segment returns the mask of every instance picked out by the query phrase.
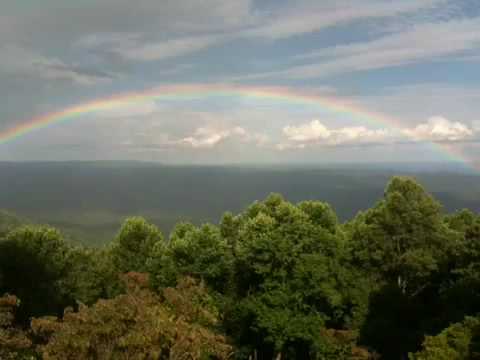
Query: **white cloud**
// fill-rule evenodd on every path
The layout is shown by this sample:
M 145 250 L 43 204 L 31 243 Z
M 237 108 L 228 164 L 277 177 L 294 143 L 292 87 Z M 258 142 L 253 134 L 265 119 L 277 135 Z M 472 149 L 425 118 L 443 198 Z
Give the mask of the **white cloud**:
M 345 127 L 334 131 L 334 143 L 339 144 L 352 143 L 379 142 L 383 142 L 388 139 L 389 139 L 391 135 L 389 131 L 385 129 L 377 129 L 373 130 L 362 126 L 358 126 L 354 127 Z
M 182 139 L 177 143 L 181 145 L 186 145 L 193 148 L 212 148 L 219 144 L 227 138 L 231 136 L 231 131 L 227 130 L 217 130 L 206 128 L 198 128 L 193 136 L 189 136 Z
M 440 141 L 456 142 L 471 139 L 475 132 L 463 123 L 451 121 L 441 116 L 435 116 L 430 118 L 429 118 L 427 122 L 420 124 L 413 128 L 403 130 L 405 135 L 416 140 L 427 141 L 433 141 L 442 142 Z
M 241 127 L 236 126 L 238 127 L 233 128 L 231 135 L 234 135 L 238 137 L 241 142 L 246 143 L 252 143 L 259 147 L 265 147 L 269 144 L 270 140 L 269 136 L 263 133 L 253 132 L 248 131 Z
M 326 145 L 330 146 L 343 145 L 353 145 L 384 142 L 391 139 L 392 135 L 385 129 L 371 129 L 361 126 L 344 127 L 335 129 L 329 128 L 318 120 L 313 120 L 311 122 L 297 126 L 285 126 L 282 130 L 287 142 L 277 144 L 277 149 L 282 150 L 293 148 L 304 148 L 310 145 Z
M 318 120 L 314 120 L 308 123 L 295 126 L 290 125 L 283 128 L 282 131 L 286 140 L 275 145 L 278 150 L 297 149 L 303 149 L 312 146 L 348 146 L 369 145 L 373 144 L 378 145 L 407 144 L 427 142 L 460 142 L 473 140 L 477 131 L 476 125 L 480 131 L 480 124 L 473 123 L 472 128 L 460 122 L 454 122 L 440 116 L 435 116 L 430 118 L 425 122 L 411 128 L 395 129 L 370 129 L 363 126 L 349 126 L 338 128 L 330 128 L 322 123 Z
M 253 143 L 258 146 L 264 146 L 269 141 L 269 137 L 267 135 L 258 133 L 251 133 L 244 128 L 236 125 L 235 127 L 226 129 L 220 129 L 205 127 L 198 128 L 192 136 L 185 137 L 173 143 L 177 145 L 187 146 L 193 148 L 213 148 L 222 143 L 228 139 L 236 139 L 246 143 Z
M 248 133 L 244 128 L 237 126 L 232 129 L 231 133 L 237 135 L 241 137 L 245 137 L 248 136 Z
M 470 126 L 474 120 L 478 120 L 478 104 L 480 100 L 480 89 L 473 84 L 453 84 L 445 82 L 417 82 L 407 85 L 401 85 L 378 88 L 372 93 L 359 93 L 349 99 L 353 105 L 363 109 L 368 109 L 373 112 L 383 114 L 389 114 L 400 121 L 402 127 L 413 128 L 420 122 L 424 122 L 434 114 L 439 114 L 448 119 L 454 119 Z
M 215 149 L 226 142 L 226 146 L 222 151 L 235 148 L 240 149 L 247 147 L 252 150 L 256 147 L 266 147 L 271 143 L 268 135 L 254 130 L 253 121 L 252 128 L 244 121 L 246 114 L 242 113 L 234 115 L 222 112 L 218 113 L 214 112 L 193 111 L 167 105 L 153 101 L 142 102 L 122 103 L 115 107 L 106 110 L 98 111 L 82 120 L 70 123 L 54 133 L 49 141 L 56 141 L 64 138 L 73 139 L 81 143 L 90 141 L 100 144 L 122 145 L 129 149 L 168 149 L 172 151 L 180 149 Z
M 261 133 L 255 133 L 250 136 L 251 141 L 252 141 L 259 147 L 267 147 L 270 143 L 270 138 L 268 135 Z
M 291 141 L 298 142 L 311 142 L 329 139 L 332 135 L 331 131 L 326 128 L 327 127 L 317 120 L 314 120 L 309 123 L 298 126 L 287 126 L 283 128 L 283 132 L 286 137 Z

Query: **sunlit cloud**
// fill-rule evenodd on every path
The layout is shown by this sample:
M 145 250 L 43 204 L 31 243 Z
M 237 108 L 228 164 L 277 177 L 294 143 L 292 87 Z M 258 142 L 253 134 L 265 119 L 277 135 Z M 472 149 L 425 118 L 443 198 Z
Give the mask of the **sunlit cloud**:
M 420 124 L 413 128 L 403 130 L 404 134 L 416 140 L 433 141 L 448 141 L 453 142 L 458 141 L 462 141 L 470 139 L 474 136 L 474 131 L 466 125 L 457 121 L 451 121 L 441 116 L 435 116 L 428 119 L 427 122 Z
M 353 126 L 337 128 L 329 128 L 317 119 L 310 122 L 296 126 L 292 125 L 285 126 L 282 131 L 287 141 L 277 144 L 277 149 L 282 150 L 298 148 L 302 149 L 314 145 L 327 145 L 332 146 L 348 144 L 359 144 L 384 142 L 390 139 L 391 135 L 387 129 L 369 129 L 363 126 Z

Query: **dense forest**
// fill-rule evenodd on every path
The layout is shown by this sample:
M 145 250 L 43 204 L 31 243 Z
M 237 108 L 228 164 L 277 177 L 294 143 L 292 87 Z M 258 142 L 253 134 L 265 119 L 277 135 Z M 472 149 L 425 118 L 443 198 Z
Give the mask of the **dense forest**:
M 296 203 L 304 200 L 319 199 L 330 204 L 342 222 L 352 219 L 359 211 L 372 207 L 383 195 L 385 184 L 394 176 L 400 174 L 416 177 L 442 204 L 446 212 L 452 212 L 466 208 L 480 213 L 480 176 L 476 173 L 468 173 L 448 163 L 408 163 L 295 165 L 233 166 L 184 166 L 142 162 L 102 161 L 82 162 L 0 162 L 0 208 L 7 209 L 26 221 L 39 224 L 48 224 L 60 230 L 66 239 L 79 245 L 100 246 L 109 243 L 116 234 L 124 219 L 132 214 L 143 217 L 166 233 L 170 233 L 178 222 L 188 221 L 196 225 L 204 223 L 217 223 L 225 211 L 239 213 L 255 200 L 264 199 L 271 193 L 280 193 L 286 200 Z
M 87 248 L 67 242 L 58 230 L 49 226 L 26 225 L 9 213 L 0 213 L 0 293 L 5 295 L 0 299 L 0 359 L 346 359 L 400 359 L 423 360 L 480 359 L 480 236 L 480 215 L 468 210 L 446 213 L 439 202 L 412 178 L 394 177 L 387 185 L 381 200 L 343 224 L 329 204 L 318 201 L 289 202 L 280 195 L 272 194 L 263 201 L 255 202 L 239 214 L 225 213 L 218 225 L 206 224 L 199 226 L 185 222 L 178 223 L 167 238 L 156 226 L 139 217 L 126 219 L 112 242 L 103 247 Z

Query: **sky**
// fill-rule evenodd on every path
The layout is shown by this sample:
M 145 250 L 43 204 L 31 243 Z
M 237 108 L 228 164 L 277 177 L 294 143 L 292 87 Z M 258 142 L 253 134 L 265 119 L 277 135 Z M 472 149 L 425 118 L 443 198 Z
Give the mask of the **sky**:
M 480 4 L 477 0 L 297 0 L 77 0 L 0 0 L 0 136 L 39 117 L 94 101 L 138 93 L 157 93 L 178 87 L 205 89 L 216 87 L 226 89 L 212 95 L 201 89 L 195 96 L 176 97 L 173 89 L 171 97 L 146 97 L 81 114 L 70 121 L 59 121 L 0 143 L 0 161 L 61 160 L 137 160 L 187 164 L 386 162 L 424 161 L 460 161 L 479 168 L 480 160 Z M 248 95 L 261 92 L 289 95 L 264 97 Z M 353 110 L 339 112 L 332 108 L 331 103 Z M 307 97 L 316 101 L 290 101 Z

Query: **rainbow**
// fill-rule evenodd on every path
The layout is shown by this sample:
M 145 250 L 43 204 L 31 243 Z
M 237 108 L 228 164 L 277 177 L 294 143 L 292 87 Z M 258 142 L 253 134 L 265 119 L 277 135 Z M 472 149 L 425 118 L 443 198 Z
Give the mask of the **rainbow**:
M 0 145 L 10 142 L 32 132 L 49 127 L 53 125 L 67 122 L 87 116 L 86 115 L 119 108 L 127 105 L 149 101 L 182 101 L 199 99 L 224 98 L 242 98 L 263 101 L 272 101 L 283 104 L 303 106 L 311 106 L 330 113 L 347 117 L 359 123 L 396 129 L 400 129 L 401 125 L 399 121 L 388 116 L 363 109 L 351 103 L 343 102 L 331 97 L 308 92 L 299 91 L 284 87 L 260 87 L 225 84 L 186 84 L 162 86 L 143 91 L 125 93 L 99 99 L 68 107 L 63 109 L 26 120 L 19 125 L 0 132 Z M 449 160 L 463 163 L 469 167 L 473 167 L 469 160 L 455 150 L 451 146 L 435 143 L 430 145 Z

